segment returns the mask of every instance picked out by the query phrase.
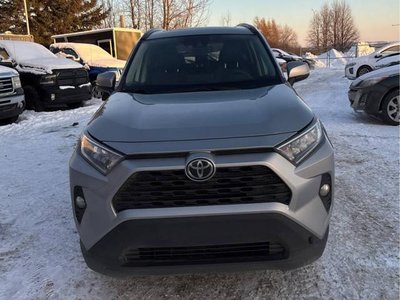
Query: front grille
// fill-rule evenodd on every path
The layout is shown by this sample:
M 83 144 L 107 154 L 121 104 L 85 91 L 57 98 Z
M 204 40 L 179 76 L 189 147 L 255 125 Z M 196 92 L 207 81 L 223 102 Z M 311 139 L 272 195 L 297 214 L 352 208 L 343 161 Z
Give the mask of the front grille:
M 12 80 L 11 78 L 0 78 L 0 95 L 3 94 L 10 94 L 14 92 L 14 90 Z
M 235 244 L 183 247 L 144 248 L 130 249 L 120 257 L 121 265 L 126 267 L 139 266 L 190 264 L 213 263 L 239 262 L 250 261 L 255 261 L 278 260 L 287 258 L 287 252 L 281 244 L 273 242 L 261 242 L 257 243 Z
M 217 168 L 216 174 L 209 180 L 205 182 L 194 182 L 186 177 L 184 170 L 147 171 L 135 173 L 126 181 L 113 198 L 113 203 L 114 209 L 118 212 L 129 209 L 160 208 L 175 207 L 221 205 L 276 202 L 288 205 L 291 198 L 291 192 L 288 186 L 271 170 L 264 166 L 244 166 L 242 167 L 233 167 Z
M 87 83 L 89 82 L 88 75 L 87 71 L 83 69 L 73 69 L 69 70 L 62 70 L 58 71 L 57 75 L 58 85 L 63 86 L 69 85 L 71 86 L 75 86 Z

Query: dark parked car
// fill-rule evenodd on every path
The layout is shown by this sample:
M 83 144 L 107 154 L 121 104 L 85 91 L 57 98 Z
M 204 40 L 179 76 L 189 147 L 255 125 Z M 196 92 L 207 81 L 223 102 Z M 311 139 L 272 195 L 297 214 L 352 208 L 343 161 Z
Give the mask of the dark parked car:
M 91 99 L 91 86 L 87 72 L 80 64 L 64 58 L 58 58 L 46 48 L 39 44 L 31 42 L 21 41 L 0 40 L 0 64 L 14 68 L 19 72 L 21 81 L 25 94 L 26 105 L 28 109 L 33 109 L 40 111 L 49 106 L 67 105 L 71 108 L 81 106 L 83 101 Z
M 308 64 L 309 68 L 314 68 L 316 63 L 316 62 L 314 59 L 302 57 L 297 55 L 293 53 L 288 52 L 277 48 L 272 48 L 272 51 L 275 57 L 278 58 L 285 60 L 287 62 L 300 61 Z
M 351 85 L 348 94 L 351 105 L 356 111 L 365 111 L 366 113 L 380 117 L 385 123 L 392 125 L 399 125 L 400 120 L 399 103 L 400 105 L 399 78 L 400 69 L 399 65 L 396 65 L 388 67 L 382 68 L 368 73 L 357 78 Z
M 97 112 L 84 131 L 70 161 L 70 188 L 75 222 L 80 235 L 82 252 L 89 267 L 104 274 L 126 273 L 145 274 L 276 268 L 295 268 L 312 262 L 321 256 L 327 242 L 334 190 L 334 159 L 333 150 L 322 124 L 290 85 L 309 76 L 309 67 L 301 62 L 288 62 L 286 81 L 264 37 L 252 26 L 243 24 L 233 28 L 223 27 L 194 28 L 168 31 L 154 30 L 145 34 L 139 42 L 129 60 L 116 90 Z M 98 76 L 97 84 L 114 89 L 115 72 L 106 72 Z

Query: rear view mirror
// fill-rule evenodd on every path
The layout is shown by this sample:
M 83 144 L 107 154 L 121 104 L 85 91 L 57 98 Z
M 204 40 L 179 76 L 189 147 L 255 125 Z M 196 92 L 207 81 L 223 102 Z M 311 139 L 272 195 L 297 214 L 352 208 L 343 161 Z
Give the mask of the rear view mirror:
M 287 63 L 287 67 L 288 81 L 293 86 L 295 82 L 299 82 L 309 77 L 310 71 L 308 64 L 301 61 L 293 61 Z

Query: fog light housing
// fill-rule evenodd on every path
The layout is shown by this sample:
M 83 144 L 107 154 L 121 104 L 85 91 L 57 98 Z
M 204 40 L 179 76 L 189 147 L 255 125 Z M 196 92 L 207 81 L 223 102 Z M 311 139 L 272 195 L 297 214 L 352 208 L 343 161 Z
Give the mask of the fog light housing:
M 56 99 L 56 95 L 55 94 L 51 94 L 51 101 L 54 101 Z
M 78 186 L 75 186 L 74 189 L 73 207 L 74 209 L 76 219 L 80 225 L 81 222 L 87 206 L 87 204 L 84 196 L 82 187 Z
M 80 196 L 77 196 L 75 200 L 75 205 L 76 203 L 77 208 L 82 209 L 86 208 L 86 202 L 84 198 Z
M 320 195 L 321 197 L 325 197 L 329 194 L 331 189 L 329 184 L 323 184 L 320 189 Z
M 332 182 L 331 175 L 327 173 L 322 175 L 319 191 L 319 195 L 327 212 L 330 210 L 332 201 Z

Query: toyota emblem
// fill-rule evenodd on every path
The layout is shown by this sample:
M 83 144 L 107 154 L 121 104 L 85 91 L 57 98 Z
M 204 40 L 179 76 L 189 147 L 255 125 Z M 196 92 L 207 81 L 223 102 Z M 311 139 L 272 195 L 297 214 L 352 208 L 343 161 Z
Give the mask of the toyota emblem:
M 210 179 L 215 175 L 216 169 L 214 164 L 211 160 L 203 158 L 197 158 L 199 159 L 194 159 L 188 162 L 185 169 L 185 172 L 188 178 L 194 181 L 206 181 Z

